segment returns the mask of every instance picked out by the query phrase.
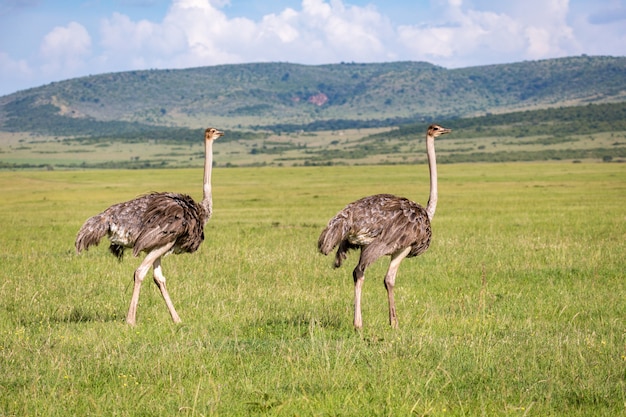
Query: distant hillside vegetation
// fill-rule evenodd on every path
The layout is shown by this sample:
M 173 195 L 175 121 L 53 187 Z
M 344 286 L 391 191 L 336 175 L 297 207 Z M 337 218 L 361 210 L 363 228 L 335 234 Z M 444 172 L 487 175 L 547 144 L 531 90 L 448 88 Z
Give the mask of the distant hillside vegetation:
M 595 57 L 581 56 L 567 58 L 475 67 L 450 70 L 423 62 L 405 62 L 366 64 L 348 63 L 312 66 L 283 63 L 269 63 L 225 65 L 177 70 L 145 70 L 97 75 L 62 81 L 0 97 L 0 130 L 64 136 L 143 135 L 160 131 L 164 135 L 188 128 L 198 129 L 214 123 L 223 128 L 256 129 L 274 131 L 306 131 L 366 127 L 394 126 L 438 119 L 450 119 L 520 110 L 579 105 L 588 103 L 617 102 L 626 100 L 626 57 Z
M 453 133 L 437 139 L 437 160 L 441 163 L 542 161 L 548 160 L 581 162 L 586 161 L 626 163 L 626 101 L 615 103 L 605 103 L 524 111 L 467 118 L 442 120 L 442 124 L 453 129 Z M 29 132 L 10 134 L 0 132 L 0 170 L 31 169 L 55 169 L 124 168 L 128 169 L 198 167 L 203 163 L 202 129 L 137 125 L 129 126 L 146 128 L 112 134 L 106 131 L 92 135 L 79 135 L 64 138 L 34 135 Z M 351 129 L 314 132 L 258 132 L 228 128 L 216 148 L 214 165 L 224 167 L 251 166 L 276 166 L 382 164 L 409 164 L 425 162 L 424 142 L 423 137 L 428 123 L 422 122 L 392 128 L 372 129 Z M 106 125 L 108 122 L 93 122 Z
M 520 138 L 525 137 L 547 135 L 557 137 L 562 137 L 574 135 L 589 135 L 602 132 L 626 132 L 626 101 L 618 103 L 590 104 L 583 106 L 563 107 L 528 111 L 524 111 L 451 120 L 447 123 L 455 126 L 455 132 L 461 132 L 463 138 L 508 137 Z M 426 123 L 404 125 L 387 133 L 371 135 L 364 139 L 376 140 L 392 138 L 402 140 L 412 140 L 423 133 L 427 127 Z

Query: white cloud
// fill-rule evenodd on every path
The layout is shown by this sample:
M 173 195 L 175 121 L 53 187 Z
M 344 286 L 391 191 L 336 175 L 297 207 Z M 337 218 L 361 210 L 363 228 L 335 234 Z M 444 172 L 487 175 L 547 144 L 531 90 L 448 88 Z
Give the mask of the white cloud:
M 115 50 L 121 52 L 133 52 L 140 51 L 149 44 L 155 36 L 158 36 L 159 26 L 146 20 L 142 20 L 138 22 L 131 21 L 129 17 L 119 13 L 113 13 L 112 17 L 103 19 L 101 26 L 101 44 L 105 50 Z
M 449 0 L 437 14 L 440 18 L 425 25 L 407 25 L 397 28 L 398 40 L 410 54 L 411 59 L 433 61 L 445 66 L 463 66 L 482 63 L 486 61 L 497 62 L 555 57 L 578 53 L 579 48 L 575 39 L 573 29 L 567 24 L 568 10 L 568 0 L 527 0 L 522 8 L 505 4 L 500 11 L 490 2 L 490 9 L 485 11 L 465 6 L 463 0 Z
M 579 49 L 572 30 L 567 22 L 567 18 L 569 9 L 569 0 L 542 0 L 537 6 L 542 6 L 542 12 L 531 21 L 533 22 L 528 22 L 524 32 L 527 40 L 527 45 L 525 53 L 526 57 L 534 59 L 562 56 L 574 53 Z
M 444 15 L 447 19 L 441 22 L 434 22 L 430 25 L 410 26 L 402 26 L 398 28 L 398 40 L 407 50 L 413 59 L 431 61 L 450 64 L 456 61 L 464 61 L 480 54 L 486 50 L 507 54 L 513 49 L 519 50 L 522 46 L 520 28 L 513 19 L 506 15 L 490 12 L 481 12 L 473 10 L 464 11 L 455 7 Z
M 298 14 L 294 9 L 288 8 L 278 15 L 272 14 L 264 16 L 260 24 L 258 40 L 267 39 L 269 42 L 273 36 L 277 37 L 279 42 L 286 44 L 291 43 L 296 41 L 300 35 L 297 23 Z
M 0 52 L 0 79 L 9 81 L 12 89 L 14 90 L 18 88 L 24 88 L 34 81 L 34 72 L 26 60 L 14 60 L 7 54 L 3 52 Z
M 384 37 L 390 25 L 374 8 L 351 6 L 346 8 L 340 1 L 332 2 L 331 13 L 326 16 L 321 30 L 321 34 L 334 51 L 338 58 L 345 54 L 349 56 L 351 60 L 363 60 L 372 61 L 372 57 L 382 58 L 384 50 Z
M 71 22 L 65 27 L 58 26 L 44 36 L 40 46 L 40 55 L 44 62 L 42 69 L 44 73 L 55 75 L 60 72 L 72 74 L 85 66 L 85 61 L 91 53 L 91 37 L 84 26 L 76 22 Z
M 252 20 L 245 18 L 236 18 L 229 20 L 224 13 L 215 7 L 207 0 L 178 0 L 173 3 L 163 23 L 164 25 L 179 28 L 185 36 L 186 48 L 177 57 L 178 66 L 207 65 L 220 64 L 230 62 L 240 62 L 246 59 L 240 53 L 241 49 L 254 38 L 256 31 L 256 25 Z
M 112 17 L 102 21 L 101 34 L 103 51 L 100 59 L 109 66 L 121 66 L 128 65 L 129 59 L 131 68 L 136 69 L 149 67 L 164 68 L 177 68 L 242 61 L 229 47 L 252 35 L 254 23 L 249 20 L 240 18 L 229 21 L 223 13 L 214 7 L 206 0 L 175 0 L 161 23 L 156 23 L 143 20 L 135 22 L 125 15 L 114 13 Z M 233 26 L 238 29 L 233 32 Z
M 20 60 L 14 61 L 7 53 L 0 52 L 0 73 L 5 74 L 17 73 L 22 74 L 26 76 L 32 75 L 33 72 L 26 60 Z
M 393 29 L 390 22 L 372 6 L 362 7 L 346 5 L 341 0 L 332 0 L 328 2 L 321 0 L 303 0 L 301 10 L 286 9 L 279 15 L 274 14 L 265 16 L 256 29 L 258 33 L 254 40 L 254 50 L 248 50 L 258 60 L 264 61 L 273 60 L 286 60 L 309 64 L 319 64 L 332 62 L 349 61 L 369 62 L 387 60 L 395 56 L 393 51 L 386 47 L 393 36 Z M 284 57 L 291 56 L 290 60 Z
M 310 64 L 318 64 L 346 60 L 367 61 L 386 60 L 391 56 L 382 37 L 393 34 L 392 24 L 373 7 L 345 6 L 341 0 L 303 0 L 301 11 L 288 8 L 277 14 L 266 15 L 258 23 L 246 18 L 229 18 L 208 0 L 175 0 L 161 23 L 142 21 L 135 22 L 126 16 L 116 13 L 102 22 L 101 29 L 103 51 L 99 60 L 109 66 L 116 60 L 118 65 L 129 64 L 134 68 L 145 66 L 161 68 L 166 67 L 183 67 L 229 63 L 285 60 Z

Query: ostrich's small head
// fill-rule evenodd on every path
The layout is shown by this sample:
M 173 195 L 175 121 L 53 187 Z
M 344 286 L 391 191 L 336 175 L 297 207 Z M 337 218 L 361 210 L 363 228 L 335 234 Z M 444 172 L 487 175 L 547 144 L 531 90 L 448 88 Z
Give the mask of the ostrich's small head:
M 224 135 L 224 132 L 219 130 L 215 128 L 207 128 L 205 132 L 205 139 L 208 140 L 215 140 Z
M 427 135 L 432 137 L 435 138 L 441 135 L 449 133 L 453 130 L 446 128 L 436 124 L 431 124 L 428 129 L 427 134 Z

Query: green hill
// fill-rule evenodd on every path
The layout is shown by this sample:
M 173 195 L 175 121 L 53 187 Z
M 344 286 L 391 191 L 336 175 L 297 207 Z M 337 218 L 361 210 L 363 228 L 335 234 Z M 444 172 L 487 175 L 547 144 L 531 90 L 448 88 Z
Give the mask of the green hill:
M 449 119 L 512 111 L 594 103 L 623 101 L 626 97 L 626 57 L 581 57 L 575 57 L 456 69 L 448 69 L 421 62 L 404 62 L 369 64 L 346 63 L 331 65 L 309 66 L 285 63 L 238 64 L 175 70 L 134 71 L 90 76 L 62 81 L 0 97 L 0 130 L 16 132 L 25 131 L 49 135 L 144 135 L 155 131 L 154 127 L 174 129 L 156 129 L 167 135 L 177 132 L 176 128 L 202 128 L 209 124 L 229 128 L 287 131 L 393 126 L 437 119 Z
M 438 160 L 443 163 L 490 161 L 571 160 L 623 161 L 626 156 L 626 57 L 581 57 L 576 57 L 449 70 L 426 63 L 410 62 L 308 66 L 284 63 L 227 65 L 179 70 L 135 71 L 76 78 L 0 97 L 0 169 L 64 168 L 145 168 L 201 166 L 202 162 L 202 130 L 211 125 L 227 130 L 216 152 L 216 164 L 224 166 L 371 164 L 423 163 L 424 159 L 422 136 L 428 123 L 437 120 L 455 131 L 437 143 Z

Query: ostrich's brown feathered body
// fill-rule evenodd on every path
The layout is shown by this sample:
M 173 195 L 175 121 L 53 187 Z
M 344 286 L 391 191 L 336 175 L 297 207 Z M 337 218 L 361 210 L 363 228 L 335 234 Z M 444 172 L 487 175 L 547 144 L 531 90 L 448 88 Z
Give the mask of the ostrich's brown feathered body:
M 319 237 L 318 246 L 320 252 L 326 255 L 332 251 L 334 247 L 338 246 L 335 261 L 335 267 L 340 267 L 349 250 L 361 248 L 362 252 L 360 265 L 364 268 L 382 256 L 391 255 L 404 248 L 412 247 L 407 257 L 413 257 L 419 255 L 427 250 L 430 244 L 432 232 L 430 223 L 425 209 L 420 205 L 408 199 L 388 194 L 379 194 L 362 198 L 349 204 L 334 217 L 330 221 Z
M 171 242 L 175 242 L 171 252 L 180 253 L 186 252 L 191 253 L 196 251 L 204 239 L 204 227 L 211 214 L 188 195 L 164 192 L 147 194 L 132 200 L 113 205 L 101 213 L 90 218 L 86 221 L 78 233 L 75 244 L 78 252 L 88 249 L 91 245 L 97 245 L 105 235 L 110 239 L 110 251 L 121 259 L 126 248 L 132 248 L 134 257 L 143 251 L 148 252 L 156 248 L 164 246 Z

